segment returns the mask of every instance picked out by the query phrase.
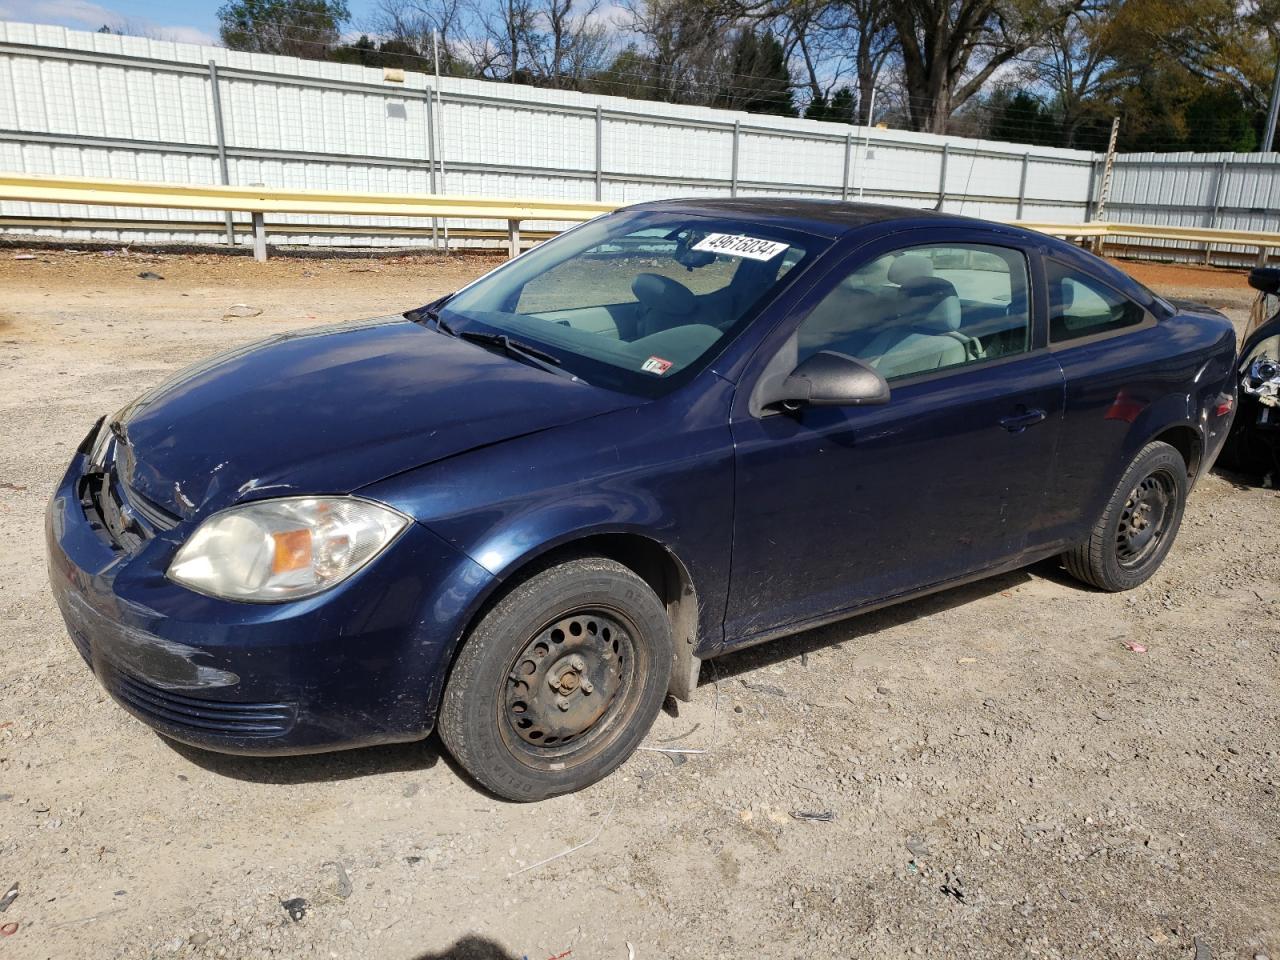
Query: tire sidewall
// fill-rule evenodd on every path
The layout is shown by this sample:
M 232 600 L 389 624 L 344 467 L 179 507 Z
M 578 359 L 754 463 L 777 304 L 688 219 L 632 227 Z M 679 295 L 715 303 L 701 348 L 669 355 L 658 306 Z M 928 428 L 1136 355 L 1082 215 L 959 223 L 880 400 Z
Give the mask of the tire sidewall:
M 513 800 L 535 800 L 580 789 L 601 779 L 626 760 L 647 733 L 665 698 L 672 656 L 671 628 L 663 605 L 646 583 L 628 569 L 611 561 L 590 559 L 568 562 L 543 571 L 513 589 L 487 612 L 466 640 L 447 683 L 441 710 L 440 733 L 452 754 L 480 782 L 495 793 Z M 619 717 L 613 735 L 581 759 L 566 758 L 562 769 L 537 768 L 523 761 L 504 740 L 500 726 L 507 673 L 518 652 L 548 623 L 574 608 L 597 608 L 620 615 L 632 629 L 635 661 L 629 716 Z
M 1175 541 L 1184 514 L 1188 488 L 1187 467 L 1181 455 L 1170 445 L 1158 441 L 1146 447 L 1128 468 L 1117 487 L 1107 508 L 1106 546 L 1101 555 L 1103 577 L 1111 589 L 1126 590 L 1139 586 L 1151 577 L 1161 565 Z M 1165 467 L 1174 484 L 1174 501 L 1171 506 L 1172 514 L 1156 550 L 1141 565 L 1134 567 L 1122 567 L 1116 552 L 1115 541 L 1126 500 L 1141 479 Z

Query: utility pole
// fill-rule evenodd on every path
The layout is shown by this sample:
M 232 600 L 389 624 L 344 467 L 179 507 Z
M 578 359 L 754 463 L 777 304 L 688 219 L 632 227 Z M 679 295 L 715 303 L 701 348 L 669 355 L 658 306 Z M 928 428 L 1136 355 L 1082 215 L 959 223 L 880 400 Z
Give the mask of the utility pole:
M 864 141 L 862 155 L 858 163 L 858 200 L 862 199 L 864 194 L 865 178 L 865 164 L 869 154 L 870 132 L 871 127 L 874 122 L 874 113 L 877 88 L 873 85 L 869 100 L 866 124 L 864 128 Z
M 1280 116 L 1280 61 L 1278 61 L 1274 79 L 1266 130 L 1261 147 L 1261 152 L 1272 152 L 1275 148 L 1275 139 L 1277 128 L 1277 121 Z
M 445 170 L 443 129 L 443 112 L 441 94 L 439 49 L 437 32 L 433 29 L 432 36 L 433 61 L 435 78 L 435 92 L 436 112 L 435 133 L 437 139 L 437 153 L 439 169 L 440 190 L 442 194 L 447 192 L 445 184 Z M 449 252 L 449 228 L 448 221 L 444 220 L 443 231 L 444 250 L 447 256 Z

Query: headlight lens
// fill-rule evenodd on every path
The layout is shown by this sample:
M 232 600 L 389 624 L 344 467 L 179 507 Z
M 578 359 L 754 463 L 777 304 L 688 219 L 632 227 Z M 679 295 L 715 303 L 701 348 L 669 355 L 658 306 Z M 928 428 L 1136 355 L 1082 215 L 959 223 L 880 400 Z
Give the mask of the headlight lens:
M 363 567 L 398 536 L 411 521 L 390 507 L 352 497 L 312 497 L 266 500 L 228 509 L 205 520 L 174 557 L 167 577 L 198 592 L 226 599 L 266 602 L 291 600 L 315 594 L 339 583 Z

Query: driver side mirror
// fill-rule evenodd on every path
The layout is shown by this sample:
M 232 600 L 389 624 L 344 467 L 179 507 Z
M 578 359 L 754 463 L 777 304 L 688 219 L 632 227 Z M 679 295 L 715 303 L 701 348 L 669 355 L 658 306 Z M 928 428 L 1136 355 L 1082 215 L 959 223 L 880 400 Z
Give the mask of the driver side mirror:
M 849 406 L 886 404 L 890 398 L 890 389 L 886 380 L 878 371 L 861 361 L 841 353 L 822 351 L 807 358 L 761 399 L 761 406 L 781 405 L 791 408 L 807 405 L 818 406 Z

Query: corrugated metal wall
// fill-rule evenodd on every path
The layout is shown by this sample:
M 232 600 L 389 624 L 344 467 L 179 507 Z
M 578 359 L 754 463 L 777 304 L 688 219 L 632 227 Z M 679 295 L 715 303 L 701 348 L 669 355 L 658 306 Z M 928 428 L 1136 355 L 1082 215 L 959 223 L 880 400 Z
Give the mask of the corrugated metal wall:
M 1117 156 L 1114 167 L 1111 197 L 1105 211 L 1105 219 L 1124 222 L 1259 231 L 1280 231 L 1280 156 L 1275 153 L 1182 153 L 1166 154 L 1142 153 Z M 1111 242 L 1133 256 L 1166 259 L 1174 253 L 1181 259 L 1205 259 L 1207 252 L 1204 244 L 1165 241 L 1155 244 L 1134 239 L 1117 238 Z M 1249 265 L 1257 258 L 1257 248 L 1214 247 L 1213 262 Z
M 855 197 L 919 207 L 941 208 L 992 219 L 1084 220 L 1093 172 L 1092 153 L 872 129 L 445 77 L 436 107 L 428 75 L 408 73 L 403 83 L 385 82 L 381 70 L 0 21 L 0 168 L 10 171 L 214 184 L 221 180 L 211 60 L 216 66 L 230 184 L 304 188 L 551 198 L 629 202 L 681 195 L 793 195 Z M 7 229 L 66 237 L 191 242 L 216 240 L 223 226 L 206 213 L 2 202 L 0 220 Z M 432 243 L 420 220 L 297 215 L 267 221 L 272 241 L 330 245 L 397 245 Z

